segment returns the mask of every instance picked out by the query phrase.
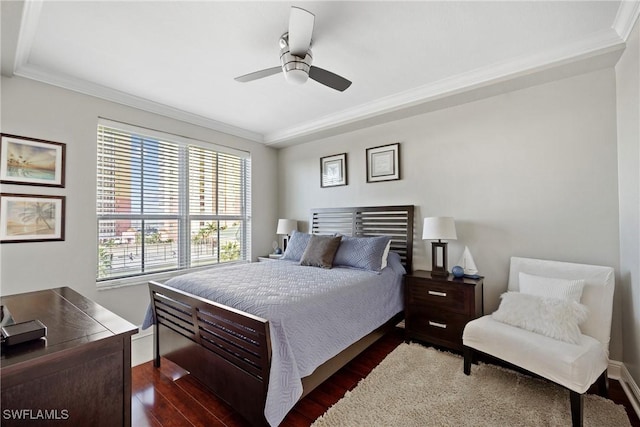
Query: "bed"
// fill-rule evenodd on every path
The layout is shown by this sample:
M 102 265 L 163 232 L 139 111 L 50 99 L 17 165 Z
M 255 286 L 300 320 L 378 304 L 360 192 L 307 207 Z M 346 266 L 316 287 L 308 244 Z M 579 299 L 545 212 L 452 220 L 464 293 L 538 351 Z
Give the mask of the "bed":
M 154 328 L 154 364 L 159 367 L 162 356 L 179 365 L 207 386 L 253 425 L 278 425 L 294 404 L 381 336 L 401 319 L 403 314 L 402 279 L 404 271 L 411 271 L 413 236 L 413 205 L 313 209 L 310 218 L 310 234 L 316 235 L 340 234 L 346 236 L 373 237 L 388 236 L 391 240 L 388 267 L 376 273 L 353 268 L 339 267 L 328 269 L 300 266 L 298 262 L 285 260 L 246 264 L 242 266 L 220 267 L 183 275 L 164 284 L 149 282 L 151 304 L 145 327 L 152 321 Z M 205 287 L 203 282 L 229 282 L 229 286 Z

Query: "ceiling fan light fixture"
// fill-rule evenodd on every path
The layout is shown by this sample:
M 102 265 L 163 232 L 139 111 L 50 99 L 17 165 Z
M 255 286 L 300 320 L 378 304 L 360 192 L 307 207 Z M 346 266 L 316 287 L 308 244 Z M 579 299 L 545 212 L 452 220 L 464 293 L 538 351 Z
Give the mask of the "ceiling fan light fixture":
M 308 79 L 308 72 L 306 72 L 302 70 L 295 69 L 293 70 L 287 71 L 285 74 L 285 78 L 289 83 L 300 84 L 304 84 Z
M 302 84 L 308 80 L 312 59 L 311 51 L 309 50 L 304 58 L 299 57 L 290 53 L 288 46 L 281 49 L 281 57 L 280 55 L 282 69 L 286 80 L 291 83 Z

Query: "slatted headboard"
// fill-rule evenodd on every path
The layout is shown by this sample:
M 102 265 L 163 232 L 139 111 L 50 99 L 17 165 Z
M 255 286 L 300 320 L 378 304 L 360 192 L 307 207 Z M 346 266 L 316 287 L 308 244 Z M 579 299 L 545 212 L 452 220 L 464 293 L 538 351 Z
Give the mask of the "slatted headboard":
M 349 236 L 391 236 L 391 250 L 398 253 L 408 273 L 412 273 L 413 226 L 414 205 L 408 205 L 398 206 L 355 207 L 335 208 L 317 208 L 311 210 L 310 233 L 315 234 L 324 234 L 337 233 Z

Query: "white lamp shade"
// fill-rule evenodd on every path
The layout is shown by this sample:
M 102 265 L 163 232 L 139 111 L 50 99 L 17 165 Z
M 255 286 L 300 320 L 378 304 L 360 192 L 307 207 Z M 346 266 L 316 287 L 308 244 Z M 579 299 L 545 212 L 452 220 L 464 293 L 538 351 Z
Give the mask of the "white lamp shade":
M 278 221 L 276 234 L 281 235 L 290 235 L 294 229 L 296 232 L 298 228 L 297 224 L 297 221 L 292 219 L 279 219 Z
M 451 217 L 429 217 L 424 219 L 422 240 L 453 240 L 457 239 L 454 219 Z

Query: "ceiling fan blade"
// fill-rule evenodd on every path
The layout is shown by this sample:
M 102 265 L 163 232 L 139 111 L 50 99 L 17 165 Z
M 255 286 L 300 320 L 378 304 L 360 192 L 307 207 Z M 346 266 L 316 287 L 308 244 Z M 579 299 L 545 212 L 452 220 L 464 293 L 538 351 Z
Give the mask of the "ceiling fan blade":
M 315 16 L 311 13 L 304 9 L 292 6 L 290 14 L 288 38 L 290 53 L 296 56 L 304 58 L 306 55 L 310 47 L 314 24 Z
M 310 67 L 309 76 L 310 78 L 322 84 L 332 88 L 341 92 L 345 90 L 350 86 L 352 82 L 336 74 L 321 68 L 313 66 Z
M 282 66 L 277 66 L 279 67 L 274 67 L 254 72 L 244 75 L 235 78 L 236 81 L 241 82 L 247 82 L 266 77 L 282 72 Z

